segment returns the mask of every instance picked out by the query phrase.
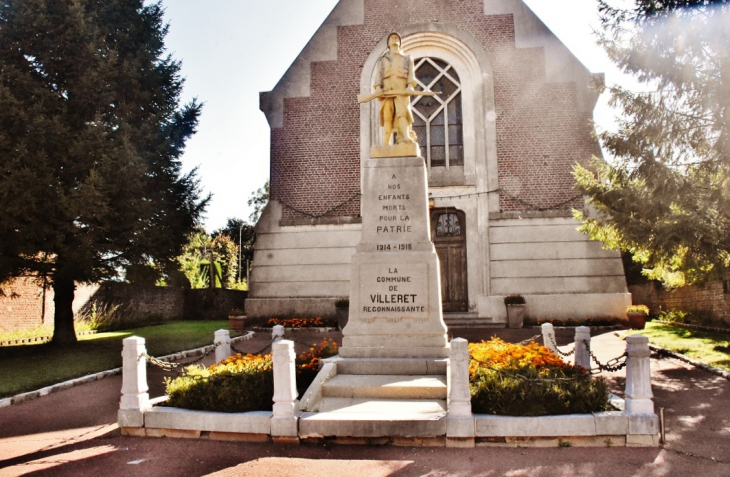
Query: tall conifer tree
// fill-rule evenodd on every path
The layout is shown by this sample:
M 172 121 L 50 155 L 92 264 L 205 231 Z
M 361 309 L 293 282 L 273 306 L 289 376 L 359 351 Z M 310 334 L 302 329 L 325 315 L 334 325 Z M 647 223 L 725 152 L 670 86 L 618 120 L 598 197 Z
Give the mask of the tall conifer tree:
M 625 72 L 633 75 L 647 87 L 642 93 L 616 86 L 610 88 L 611 103 L 624 113 L 617 133 L 604 132 L 599 136 L 612 158 L 608 163 L 594 160 L 599 177 L 584 168 L 576 167 L 578 187 L 599 211 L 598 217 L 585 220 L 582 230 L 612 247 L 631 252 L 636 260 L 644 263 L 646 275 L 679 285 L 692 283 L 710 278 L 724 278 L 730 261 L 730 7 L 727 0 L 636 0 L 632 9 L 613 8 L 610 2 L 599 0 L 603 29 L 599 38 L 612 60 Z
M 201 198 L 195 171 L 182 175 L 180 159 L 186 141 L 195 131 L 201 107 L 197 102 L 178 104 L 183 84 L 179 63 L 165 53 L 164 40 L 167 31 L 160 2 L 144 6 L 143 0 L 1 0 L 0 5 L 0 282 L 25 273 L 47 278 L 55 291 L 55 342 L 75 342 L 72 305 L 76 283 L 113 277 L 126 265 L 168 260 L 179 254 L 187 234 L 193 230 L 209 198 Z

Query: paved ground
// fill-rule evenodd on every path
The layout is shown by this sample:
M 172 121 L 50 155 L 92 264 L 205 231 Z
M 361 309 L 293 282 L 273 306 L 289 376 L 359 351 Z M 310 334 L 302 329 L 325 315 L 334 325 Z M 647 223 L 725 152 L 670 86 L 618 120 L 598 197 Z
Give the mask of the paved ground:
M 115 423 L 122 377 L 108 378 L 13 406 L 0 409 L 0 476 L 29 475 L 68 476 L 140 476 L 311 476 L 403 477 L 412 476 L 610 476 L 730 476 L 730 382 L 675 360 L 652 358 L 652 373 L 656 407 L 666 408 L 667 444 L 658 448 L 487 448 L 465 449 L 312 445 L 275 445 L 267 443 L 243 443 L 197 440 L 122 437 Z M 452 330 L 452 334 L 474 341 L 496 334 L 508 341 L 519 341 L 537 334 L 536 330 Z M 601 361 L 620 355 L 625 344 L 609 332 L 593 338 L 593 350 Z M 339 333 L 300 333 L 290 335 L 301 343 L 315 342 L 326 336 L 339 339 Z M 257 351 L 269 339 L 259 333 L 256 338 L 238 346 L 246 351 Z M 150 371 L 151 396 L 162 394 L 162 375 Z M 620 373 L 611 378 L 612 389 L 621 390 L 625 379 Z M 558 345 L 571 342 L 569 333 L 557 331 Z

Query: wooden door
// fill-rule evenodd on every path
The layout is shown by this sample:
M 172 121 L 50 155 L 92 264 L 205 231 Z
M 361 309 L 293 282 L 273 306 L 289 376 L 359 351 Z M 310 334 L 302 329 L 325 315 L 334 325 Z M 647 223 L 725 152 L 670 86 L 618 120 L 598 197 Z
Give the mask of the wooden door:
M 453 208 L 439 208 L 431 211 L 431 235 L 440 261 L 442 304 L 443 312 L 468 312 L 468 294 L 465 216 L 464 212 Z

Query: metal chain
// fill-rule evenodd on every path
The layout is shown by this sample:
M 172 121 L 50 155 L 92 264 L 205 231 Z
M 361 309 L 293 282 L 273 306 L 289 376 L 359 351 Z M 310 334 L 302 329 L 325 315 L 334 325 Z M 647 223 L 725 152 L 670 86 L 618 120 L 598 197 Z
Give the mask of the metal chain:
M 526 339 L 518 343 L 518 344 L 522 345 L 526 345 L 534 341 L 536 341 L 537 338 L 541 337 L 541 334 L 538 334 L 528 339 Z
M 139 359 L 145 358 L 150 363 L 157 366 L 166 371 L 172 371 L 181 366 L 185 367 L 200 362 L 215 351 L 217 347 L 221 345 L 221 343 L 217 342 L 208 350 L 199 357 L 191 361 L 182 363 L 180 362 L 173 362 L 161 360 L 146 353 L 141 354 Z
M 558 347 L 552 335 L 546 335 L 548 336 L 550 340 L 554 350 L 560 355 L 564 357 L 568 357 L 573 355 L 575 352 L 575 345 L 574 347 L 571 351 L 567 352 L 562 352 Z
M 318 344 L 314 343 L 315 344 L 310 343 L 306 343 L 302 341 L 294 340 L 292 338 L 292 341 L 296 343 L 306 347 L 308 349 L 314 346 L 318 346 Z
M 629 353 L 625 352 L 620 356 L 612 359 L 608 361 L 604 364 L 600 363 L 600 362 L 590 349 L 587 347 L 591 358 L 595 362 L 598 367 L 591 370 L 591 374 L 597 374 L 602 371 L 615 372 L 620 370 L 626 367 L 628 354 Z
M 498 368 L 490 367 L 488 363 L 471 358 L 473 360 L 480 364 L 484 365 L 490 370 L 508 377 L 513 377 L 518 378 L 524 381 L 540 383 L 550 383 L 557 382 L 574 381 L 584 379 L 590 375 L 586 374 L 581 376 L 561 378 L 529 378 L 525 376 L 519 374 L 508 372 Z
M 231 343 L 230 342 L 230 347 L 232 351 L 234 351 L 243 355 L 250 354 L 256 355 L 259 354 L 263 353 L 275 340 L 275 338 L 272 338 L 264 347 L 257 351 L 253 352 L 246 352 L 241 350 L 237 348 Z

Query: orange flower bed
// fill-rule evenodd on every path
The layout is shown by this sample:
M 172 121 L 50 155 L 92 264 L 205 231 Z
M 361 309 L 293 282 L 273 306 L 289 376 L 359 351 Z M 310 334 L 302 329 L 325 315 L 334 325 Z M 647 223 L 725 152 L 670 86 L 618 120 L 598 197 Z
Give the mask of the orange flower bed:
M 224 360 L 212 365 L 208 369 L 209 373 L 213 374 L 226 373 L 234 373 L 257 368 L 264 369 L 270 369 L 272 356 L 271 354 L 261 355 L 245 354 L 238 353 Z M 318 372 L 321 359 L 327 358 L 337 354 L 338 349 L 338 345 L 332 338 L 328 339 L 324 338 L 320 344 L 313 343 L 309 350 L 298 355 L 295 360 L 296 369 L 298 374 L 308 371 Z
M 538 368 L 557 367 L 563 367 L 567 365 L 557 355 L 551 352 L 549 348 L 540 345 L 534 341 L 526 345 L 508 343 L 494 336 L 488 341 L 483 341 L 479 343 L 470 343 L 468 347 L 470 355 L 470 376 L 473 376 L 478 368 L 483 367 L 498 369 L 532 367 Z
M 318 371 L 321 359 L 333 356 L 333 355 L 337 354 L 338 346 L 334 339 L 325 339 L 318 345 L 317 343 L 313 343 L 309 350 L 297 356 L 296 361 L 296 368 L 298 373 L 305 371 Z
M 336 320 L 324 320 L 320 317 L 316 317 L 312 318 L 292 318 L 288 319 L 270 318 L 267 322 L 267 327 L 272 327 L 277 325 L 281 325 L 287 328 L 305 328 L 314 327 L 337 326 Z
M 251 354 L 242 355 L 240 352 L 235 355 L 233 355 L 224 360 L 210 366 L 208 369 L 211 374 L 225 373 L 232 373 L 241 372 L 247 369 L 271 369 L 272 357 L 271 353 L 264 355 L 259 354 L 255 355 Z

